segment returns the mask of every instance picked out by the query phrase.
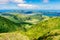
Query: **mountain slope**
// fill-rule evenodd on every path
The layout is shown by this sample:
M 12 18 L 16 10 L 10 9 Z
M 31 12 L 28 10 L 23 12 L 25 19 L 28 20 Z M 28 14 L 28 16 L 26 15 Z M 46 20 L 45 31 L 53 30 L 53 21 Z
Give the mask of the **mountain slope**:
M 8 19 L 4 17 L 0 16 L 0 32 L 7 32 L 20 30 L 26 31 L 26 29 L 29 29 L 24 26 L 28 25 L 30 26 L 34 24 L 28 22 L 24 22 L 22 21 L 18 23 Z
M 46 40 L 47 39 L 47 37 L 51 37 L 49 35 L 53 35 L 54 37 L 55 33 L 57 33 L 58 36 L 58 33 L 60 31 L 59 29 L 60 29 L 60 18 L 59 17 L 56 17 L 56 18 L 50 18 L 51 19 L 46 20 L 39 23 L 33 26 L 33 28 L 31 28 L 29 31 L 26 32 L 27 36 L 29 36 L 31 39 Z M 51 33 L 52 30 L 54 32 L 53 30 L 58 30 L 59 31 L 54 33 L 54 34 Z
M 17 23 L 15 23 L 5 18 L 0 16 L 0 32 L 6 32 L 15 30 L 19 30 L 16 28 L 21 27 L 21 25 Z
M 7 14 L 4 13 L 0 15 L 14 22 L 19 23 L 22 21 L 24 22 L 25 21 L 30 21 L 35 20 L 33 19 L 40 21 L 38 20 L 42 20 L 42 15 L 40 14 L 13 14 L 5 13 Z
M 19 32 L 13 32 L 11 33 L 1 33 L 0 36 L 0 40 L 29 40 L 29 38 L 25 35 L 24 35 Z

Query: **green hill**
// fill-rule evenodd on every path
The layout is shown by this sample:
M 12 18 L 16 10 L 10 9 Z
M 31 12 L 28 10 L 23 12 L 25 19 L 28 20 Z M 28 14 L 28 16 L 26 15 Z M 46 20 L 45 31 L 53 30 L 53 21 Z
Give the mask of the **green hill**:
M 31 23 L 25 22 L 16 23 L 8 19 L 1 16 L 0 17 L 0 33 L 5 32 L 15 31 L 20 30 L 24 30 L 25 32 L 26 28 L 23 26 L 28 25 L 33 25 Z M 28 29 L 28 28 L 27 27 L 27 29 Z
M 7 14 L 4 13 L 2 14 L 0 14 L 2 16 L 14 22 L 19 23 L 23 21 L 24 22 L 32 21 L 36 20 L 34 21 L 41 21 L 42 19 L 42 15 L 40 14 L 32 14 L 34 15 L 30 14 L 32 15 L 24 14 L 13 14 L 5 13 Z M 31 23 L 33 22 L 29 22 Z
M 14 32 L 10 33 L 1 33 L 0 36 L 0 40 L 30 40 L 27 36 L 22 34 L 19 32 Z
M 53 40 L 55 35 L 57 37 L 58 36 L 59 38 L 60 32 L 60 18 L 58 17 L 55 18 L 51 18 L 47 20 L 45 20 L 33 26 L 33 28 L 32 28 L 28 31 L 26 32 L 27 36 L 28 36 L 32 39 L 45 40 L 50 40 L 51 38 L 51 36 Z M 48 39 L 49 37 L 50 39 Z M 52 32 L 53 32 L 53 33 L 52 34 Z
M 4 14 L 0 14 L 0 28 L 1 32 L 5 32 L 6 31 L 6 32 L 14 30 L 22 29 L 25 30 L 31 27 L 32 24 L 33 26 L 33 23 L 38 23 L 41 19 L 42 16 L 39 14 L 30 15 L 20 14 L 6 14 L 2 13 Z M 30 27 L 25 27 L 28 26 Z M 40 18 L 39 19 L 39 17 L 40 17 Z M 5 30 L 5 29 L 6 29 L 7 30 Z
M 0 33 L 3 32 L 7 32 L 17 30 L 19 30 L 16 28 L 21 27 L 21 25 L 12 21 L 9 20 L 5 18 L 0 16 Z

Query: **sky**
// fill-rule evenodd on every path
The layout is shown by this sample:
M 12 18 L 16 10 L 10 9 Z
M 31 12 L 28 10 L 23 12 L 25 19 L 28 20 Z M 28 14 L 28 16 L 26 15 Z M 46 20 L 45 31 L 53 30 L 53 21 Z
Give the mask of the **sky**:
M 0 10 L 5 9 L 25 9 L 36 10 L 34 9 L 39 10 L 60 10 L 60 0 L 0 0 Z

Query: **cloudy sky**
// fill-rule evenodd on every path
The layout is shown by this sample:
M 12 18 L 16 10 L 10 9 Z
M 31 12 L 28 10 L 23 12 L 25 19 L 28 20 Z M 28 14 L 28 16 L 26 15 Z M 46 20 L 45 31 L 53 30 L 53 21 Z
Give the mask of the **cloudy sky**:
M 60 0 L 0 0 L 0 10 L 5 9 L 27 9 L 36 10 L 34 9 L 39 10 L 60 10 Z

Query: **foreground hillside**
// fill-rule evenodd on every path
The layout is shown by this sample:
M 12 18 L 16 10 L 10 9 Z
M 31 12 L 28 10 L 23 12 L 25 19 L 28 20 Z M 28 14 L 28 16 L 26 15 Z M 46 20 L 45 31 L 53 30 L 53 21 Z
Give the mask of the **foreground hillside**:
M 14 32 L 12 33 L 1 33 L 0 36 L 0 40 L 29 40 L 29 38 L 25 35 L 23 35 L 19 32 Z
M 27 23 L 27 22 L 23 22 L 23 21 L 22 22 L 16 23 L 17 22 L 12 21 L 4 17 L 0 16 L 0 40 L 60 40 L 60 17 L 48 17 L 48 19 L 44 19 L 44 18 L 47 18 L 47 17 L 44 17 L 43 20 L 38 19 L 41 21 L 37 22 L 38 23 L 33 25 L 33 24 L 30 23 L 29 22 Z M 32 17 L 32 19 L 34 18 L 35 19 L 35 16 L 34 17 L 31 16 Z M 40 16 L 39 17 L 36 17 L 36 19 L 39 18 Z M 28 27 L 31 26 L 31 28 L 28 28 Z M 27 27 L 25 25 L 29 25 L 29 26 L 27 26 Z M 26 28 L 29 30 L 26 30 Z M 32 25 L 32 26 L 31 26 Z M 25 27 L 26 27 L 26 28 Z M 23 31 L 24 30 L 24 31 Z
M 51 40 L 49 39 L 54 40 L 56 40 L 53 38 L 57 38 L 55 39 L 58 40 L 60 38 L 59 34 L 60 36 L 60 18 L 58 17 L 54 18 L 51 18 L 47 20 L 45 20 L 33 26 L 33 28 L 32 28 L 28 31 L 26 32 L 27 34 L 30 38 L 36 40 L 34 39 L 43 40 Z

